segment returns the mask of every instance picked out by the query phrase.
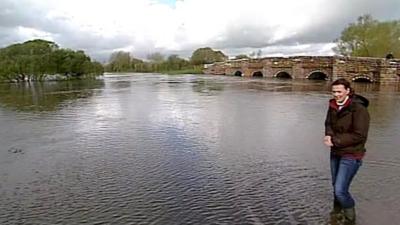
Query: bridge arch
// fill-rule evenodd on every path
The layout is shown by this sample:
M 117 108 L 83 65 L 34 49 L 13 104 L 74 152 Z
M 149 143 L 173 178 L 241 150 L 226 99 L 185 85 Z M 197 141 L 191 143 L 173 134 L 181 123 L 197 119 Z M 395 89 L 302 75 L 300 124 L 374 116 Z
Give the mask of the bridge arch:
M 284 71 L 280 71 L 278 72 L 273 76 L 274 78 L 289 79 L 293 79 L 293 78 L 288 72 Z
M 240 71 L 236 71 L 234 74 L 234 76 L 243 76 L 243 73 Z
M 328 80 L 328 75 L 321 71 L 313 71 L 309 73 L 306 77 L 307 79 L 314 80 Z
M 358 75 L 360 76 L 356 76 L 352 78 L 352 81 L 355 82 L 361 82 L 370 83 L 374 82 L 374 80 L 368 76 L 366 75 Z
M 253 77 L 263 77 L 263 73 L 261 71 L 257 71 L 253 73 L 252 76 Z

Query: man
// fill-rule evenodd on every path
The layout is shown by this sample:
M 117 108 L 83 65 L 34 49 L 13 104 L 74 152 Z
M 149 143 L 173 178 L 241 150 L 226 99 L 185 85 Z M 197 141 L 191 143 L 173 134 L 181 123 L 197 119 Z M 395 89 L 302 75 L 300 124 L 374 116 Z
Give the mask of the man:
M 367 99 L 359 95 L 354 94 L 349 82 L 345 79 L 338 79 L 331 84 L 333 98 L 329 102 L 329 107 L 325 123 L 325 131 L 324 144 L 330 147 L 331 151 L 330 156 L 330 162 L 334 195 L 334 205 L 333 214 L 340 214 L 343 208 L 344 217 L 347 224 L 354 224 L 356 219 L 355 210 L 355 204 L 354 200 L 349 192 L 349 188 L 352 180 L 362 163 L 362 159 L 366 153 L 365 145 L 367 138 L 370 118 L 367 109 L 369 102 Z

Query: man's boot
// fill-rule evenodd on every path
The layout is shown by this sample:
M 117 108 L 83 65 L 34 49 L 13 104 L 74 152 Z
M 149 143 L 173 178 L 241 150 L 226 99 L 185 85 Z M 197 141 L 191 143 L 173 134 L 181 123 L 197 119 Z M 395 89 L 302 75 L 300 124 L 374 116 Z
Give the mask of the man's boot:
M 346 208 L 342 209 L 344 210 L 345 223 L 346 225 L 350 225 L 355 224 L 356 217 L 355 208 L 353 207 L 351 208 Z

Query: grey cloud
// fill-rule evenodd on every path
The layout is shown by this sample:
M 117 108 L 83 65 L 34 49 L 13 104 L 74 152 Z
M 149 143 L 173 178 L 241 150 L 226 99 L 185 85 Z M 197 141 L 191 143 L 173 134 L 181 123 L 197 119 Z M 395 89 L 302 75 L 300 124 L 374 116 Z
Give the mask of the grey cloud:
M 93 51 L 97 50 L 102 51 L 123 48 L 129 46 L 131 42 L 131 37 L 123 36 L 117 36 L 109 38 L 104 37 L 85 31 L 74 30 L 70 30 L 63 33 L 64 34 L 59 34 L 55 35 L 55 41 L 60 44 L 60 46 L 68 47 L 69 48 L 80 49 L 89 51 Z
M 17 39 L 19 38 L 14 36 L 16 35 L 13 35 L 15 29 L 14 28 L 6 27 L 1 27 L 0 25 L 0 48 L 10 44 L 16 43 L 21 40 Z
M 53 34 L 54 41 L 62 47 L 67 48 L 83 50 L 90 55 L 95 59 L 100 61 L 104 61 L 107 54 L 107 59 L 114 49 L 120 49 L 124 48 L 129 47 L 134 39 L 135 38 L 130 36 L 124 35 L 117 35 L 109 37 L 105 37 L 101 35 L 97 34 L 92 31 L 77 28 L 73 26 L 70 23 L 66 22 L 63 24 L 63 28 L 62 32 L 58 32 Z
M 74 32 L 77 34 L 72 34 L 68 36 L 62 35 L 64 36 L 59 36 L 55 38 L 55 42 L 59 44 L 61 47 L 74 49 L 77 50 L 83 50 L 88 54 L 94 59 L 101 62 L 105 62 L 109 57 L 114 50 L 115 49 L 120 49 L 130 45 L 130 41 L 128 37 L 124 37 L 104 38 L 86 33 L 80 32 Z
M 17 1 L 4 0 L 1 2 L 0 9 L 0 26 L 5 27 L 26 26 L 32 26 L 38 18 L 40 18 L 41 12 L 34 12 L 27 10 L 30 7 L 19 7 L 19 4 L 23 3 L 21 4 L 27 3 L 23 1 L 19 3 L 15 2 Z M 36 18 L 31 15 L 38 15 L 40 16 Z
M 266 46 L 270 44 L 274 29 L 273 27 L 258 26 L 249 24 L 250 25 L 238 26 L 231 26 L 226 28 L 225 36 L 219 38 L 221 40 L 216 40 L 210 43 L 213 46 L 219 48 L 223 48 L 246 47 L 252 47 L 254 48 Z
M 210 43 L 212 47 L 219 48 L 242 48 L 247 47 L 260 48 L 273 45 L 282 45 L 309 44 L 325 42 L 332 42 L 339 37 L 342 30 L 350 23 L 355 22 L 358 17 L 365 14 L 371 14 L 375 19 L 382 20 L 389 20 L 400 19 L 400 1 L 396 0 L 354 0 L 350 2 L 346 0 L 334 1 L 327 4 L 325 8 L 321 8 L 321 10 L 311 24 L 308 24 L 303 30 L 298 30 L 296 34 L 284 39 L 273 42 L 272 39 L 275 27 L 267 27 L 244 24 L 240 26 L 236 26 L 228 27 L 223 37 L 216 41 Z M 283 12 L 282 16 L 285 16 Z
M 0 26 L 5 27 L 25 27 L 32 28 L 43 31 L 51 33 L 62 32 L 63 28 L 62 24 L 64 23 L 65 18 L 53 18 L 51 19 L 47 17 L 47 10 L 44 6 L 40 5 L 32 5 L 29 1 L 23 0 L 18 1 L 6 0 L 2 0 L 0 10 Z
M 324 48 L 328 43 L 312 43 L 314 44 L 300 45 L 295 44 L 289 45 L 279 45 L 269 46 L 261 48 L 251 48 L 247 47 L 243 48 L 237 48 L 223 49 L 222 51 L 232 57 L 241 54 L 246 54 L 248 55 L 253 52 L 257 53 L 261 49 L 263 57 L 268 56 L 281 56 L 304 55 L 329 55 L 330 51 Z
M 322 12 L 320 17 L 314 19 L 316 20 L 305 29 L 294 36 L 276 43 L 277 44 L 309 43 L 320 42 L 332 42 L 339 37 L 343 29 L 351 23 L 355 22 L 358 17 L 365 14 L 371 14 L 374 18 L 382 21 L 387 20 L 396 20 L 400 19 L 400 1 L 396 0 L 386 0 L 382 1 L 376 0 L 354 0 L 351 4 L 347 1 L 341 1 L 329 7 L 329 11 L 325 12 Z
M 0 47 L 4 47 L 13 43 L 26 41 L 26 37 L 18 36 L 18 27 L 30 28 L 49 33 L 56 43 L 63 47 L 67 48 L 84 50 L 89 53 L 96 55 L 101 55 L 101 53 L 111 49 L 122 48 L 128 46 L 130 42 L 130 37 L 122 36 L 118 36 L 111 38 L 106 38 L 72 26 L 70 22 L 67 18 L 60 17 L 56 18 L 48 18 L 46 8 L 42 6 L 29 4 L 29 1 L 23 0 L 18 2 L 10 0 L 2 0 L 0 4 Z

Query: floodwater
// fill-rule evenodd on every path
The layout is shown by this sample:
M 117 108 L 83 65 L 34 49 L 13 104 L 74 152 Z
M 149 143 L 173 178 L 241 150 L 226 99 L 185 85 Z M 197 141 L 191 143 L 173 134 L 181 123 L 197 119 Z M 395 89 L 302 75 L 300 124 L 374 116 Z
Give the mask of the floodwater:
M 329 83 L 322 81 L 300 81 L 200 75 L 114 74 L 95 81 L 55 82 L 24 84 L 0 84 L 0 224 L 259 224 L 339 224 L 329 218 L 332 199 L 329 166 L 329 151 L 322 143 L 324 130 L 323 123 L 329 97 Z M 400 84 L 367 84 L 355 84 L 356 92 L 370 99 L 371 124 L 366 157 L 353 183 L 351 191 L 357 202 L 358 225 L 399 224 L 400 192 Z

